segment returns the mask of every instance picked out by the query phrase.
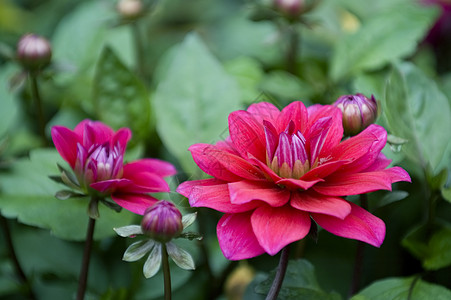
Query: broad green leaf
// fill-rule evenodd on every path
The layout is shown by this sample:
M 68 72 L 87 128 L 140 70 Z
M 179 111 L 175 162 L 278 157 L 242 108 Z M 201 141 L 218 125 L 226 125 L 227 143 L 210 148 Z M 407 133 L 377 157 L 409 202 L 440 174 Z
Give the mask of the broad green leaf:
M 451 291 L 442 286 L 425 282 L 417 278 L 409 277 L 411 278 L 392 278 L 380 280 L 375 282 L 363 290 L 357 295 L 353 296 L 350 300 L 402 300 L 406 299 L 415 300 L 422 300 L 426 299 L 443 300 L 451 299 Z
M 331 63 L 330 75 L 333 80 L 338 80 L 348 75 L 365 70 L 373 70 L 381 67 L 389 62 L 397 60 L 413 53 L 417 47 L 417 43 L 423 36 L 437 16 L 438 11 L 433 7 L 428 7 L 412 3 L 402 3 L 396 6 L 392 6 L 385 10 L 363 20 L 363 24 L 358 31 L 339 40 L 333 52 Z
M 431 228 L 426 225 L 419 226 L 411 231 L 402 241 L 402 245 L 408 249 L 414 256 L 421 260 L 424 268 L 428 270 L 436 270 L 451 265 L 451 227 L 444 224 L 437 224 Z
M 279 294 L 278 299 L 311 299 L 338 300 L 342 298 L 336 292 L 328 293 L 322 290 L 319 285 L 316 278 L 314 267 L 311 263 L 306 260 L 300 259 L 298 260 L 293 260 L 289 262 L 283 283 Z M 264 294 L 268 293 L 273 282 L 276 273 L 274 270 L 269 277 L 269 278 L 260 283 L 255 289 L 256 293 Z
M 13 75 L 20 70 L 11 64 L 1 66 L 0 73 L 0 136 L 0 140 L 3 136 L 11 126 L 16 117 L 18 106 L 18 99 L 16 99 L 16 93 L 12 92 L 9 87 L 9 81 Z
M 38 149 L 30 152 L 30 158 L 24 158 L 16 161 L 9 172 L 0 173 L 0 207 L 2 215 L 8 218 L 17 218 L 19 222 L 29 225 L 49 229 L 56 236 L 63 239 L 80 241 L 85 239 L 88 218 L 87 211 L 89 198 L 74 198 L 62 201 L 55 198 L 55 193 L 65 187 L 53 181 L 47 176 L 60 174 L 56 164 L 65 164 L 56 150 Z M 100 203 L 100 217 L 96 223 L 94 238 L 99 239 L 116 235 L 112 227 L 130 225 L 135 215 L 123 209 L 119 214 Z
M 409 141 L 401 147 L 408 157 L 425 169 L 429 164 L 435 173 L 443 157 L 448 155 L 444 150 L 449 149 L 448 145 L 451 138 L 451 131 L 446 129 L 451 128 L 451 109 L 446 97 L 438 88 L 435 82 L 425 76 L 420 70 L 410 63 L 404 63 L 400 64 L 396 64 L 387 84 L 386 91 L 386 96 L 383 100 L 383 111 L 387 122 L 388 128 L 391 133 Z
M 157 123 L 157 130 L 164 144 L 171 153 L 178 158 L 186 172 L 193 172 L 199 169 L 194 164 L 190 154 L 187 150 L 193 143 L 208 143 L 223 139 L 227 131 L 227 117 L 230 112 L 239 108 L 240 93 L 236 83 L 224 70 L 220 64 L 212 55 L 197 35 L 189 34 L 177 49 L 167 71 L 159 83 L 154 99 L 154 106 Z
M 93 99 L 95 110 L 101 121 L 102 121 L 117 129 L 121 127 L 130 127 L 135 135 L 137 134 L 139 138 L 143 138 L 148 134 L 151 115 L 149 95 L 143 83 L 127 68 L 110 48 L 105 47 L 97 64 L 93 90 Z

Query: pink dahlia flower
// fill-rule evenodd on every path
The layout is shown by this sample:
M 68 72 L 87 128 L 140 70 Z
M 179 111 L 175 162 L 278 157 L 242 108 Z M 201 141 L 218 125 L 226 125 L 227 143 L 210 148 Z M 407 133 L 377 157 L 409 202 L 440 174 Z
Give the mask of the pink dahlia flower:
M 163 177 L 174 175 L 176 171 L 173 165 L 167 162 L 156 159 L 141 159 L 123 165 L 124 153 L 132 132 L 127 128 L 122 128 L 115 132 L 105 124 L 88 120 L 84 120 L 76 126 L 73 131 L 63 126 L 54 126 L 51 131 L 53 141 L 58 151 L 64 160 L 69 163 L 77 178 L 80 189 L 90 194 L 96 193 L 102 196 L 111 195 L 112 199 L 120 206 L 140 215 L 144 214 L 145 209 L 158 201 L 147 193 L 168 192 L 170 189 Z
M 362 241 L 377 247 L 381 245 L 385 236 L 385 225 L 383 221 L 343 197 L 370 192 L 382 189 L 391 190 L 391 183 L 410 180 L 409 174 L 399 166 L 386 169 L 390 162 L 381 152 L 386 142 L 387 133 L 381 126 L 371 125 L 354 137 L 342 141 L 343 132 L 341 111 L 337 107 L 316 105 L 306 108 L 302 102 L 295 102 L 280 111 L 270 103 L 253 104 L 247 110 L 235 111 L 229 115 L 229 138 L 214 145 L 206 144 L 195 144 L 189 148 L 196 163 L 205 172 L 215 178 L 183 182 L 176 191 L 189 198 L 191 207 L 208 207 L 225 213 L 217 225 L 217 233 L 220 246 L 226 258 L 236 260 L 251 258 L 266 253 L 274 255 L 287 245 L 303 238 L 309 233 L 312 219 L 324 229 L 336 235 Z

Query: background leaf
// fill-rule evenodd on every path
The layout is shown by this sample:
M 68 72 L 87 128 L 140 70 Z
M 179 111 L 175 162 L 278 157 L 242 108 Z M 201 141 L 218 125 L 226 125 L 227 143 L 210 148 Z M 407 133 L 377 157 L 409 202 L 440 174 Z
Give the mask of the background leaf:
M 239 108 L 240 93 L 237 84 L 224 70 L 220 64 L 212 55 L 197 35 L 189 34 L 177 49 L 169 66 L 166 73 L 159 84 L 154 99 L 154 107 L 157 120 L 157 130 L 164 144 L 172 154 L 178 158 L 185 171 L 192 172 L 198 169 L 193 162 L 190 154 L 187 150 L 192 144 L 201 142 L 210 143 L 224 138 L 223 134 L 228 135 L 227 124 L 227 117 L 230 112 Z

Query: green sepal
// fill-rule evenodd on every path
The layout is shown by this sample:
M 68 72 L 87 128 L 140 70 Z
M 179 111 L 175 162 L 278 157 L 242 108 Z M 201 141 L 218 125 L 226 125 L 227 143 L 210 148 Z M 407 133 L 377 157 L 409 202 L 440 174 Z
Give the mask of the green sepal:
M 187 214 L 182 217 L 183 230 L 193 224 L 197 217 L 197 212 L 194 213 L 188 214 Z
M 122 211 L 122 207 L 117 204 L 106 199 L 102 199 L 101 202 L 106 206 L 111 209 L 119 213 L 120 212 Z
M 122 260 L 129 262 L 133 262 L 138 260 L 145 256 L 155 245 L 155 242 L 152 240 L 142 240 L 137 242 L 136 242 L 129 246 L 125 252 L 123 256 Z
M 66 200 L 70 198 L 76 198 L 85 197 L 86 195 L 69 190 L 61 190 L 57 192 L 56 191 L 55 197 L 60 200 Z
M 176 264 L 178 266 L 183 269 L 188 270 L 194 270 L 195 268 L 194 262 L 192 256 L 186 251 L 175 244 L 171 242 L 170 242 L 166 244 L 166 246 L 168 254 Z
M 183 232 L 176 238 L 184 238 L 190 240 L 194 240 L 194 239 L 198 240 L 202 240 L 203 238 L 204 237 L 200 234 L 195 232 Z
M 127 225 L 129 226 L 125 226 L 117 228 L 113 228 L 113 229 L 119 236 L 124 237 L 133 237 L 140 234 L 143 234 L 141 226 L 137 225 Z
M 95 198 L 92 198 L 89 203 L 88 210 L 87 212 L 90 218 L 95 219 L 99 218 L 100 216 L 98 208 L 98 202 L 99 200 Z
M 155 243 L 155 245 L 152 250 L 147 259 L 143 267 L 143 273 L 146 278 L 150 278 L 154 276 L 158 271 L 160 269 L 162 258 L 162 245 L 159 243 Z

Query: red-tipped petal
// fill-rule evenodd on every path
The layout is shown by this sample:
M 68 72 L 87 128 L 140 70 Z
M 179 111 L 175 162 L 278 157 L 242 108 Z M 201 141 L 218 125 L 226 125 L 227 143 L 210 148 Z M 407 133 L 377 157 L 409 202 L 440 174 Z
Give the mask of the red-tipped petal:
M 371 214 L 362 208 L 350 202 L 349 203 L 352 209 L 350 214 L 343 220 L 332 216 L 321 214 L 312 214 L 313 219 L 324 229 L 338 236 L 362 241 L 379 248 L 385 237 L 385 225 L 383 221 L 377 217 Z
M 230 114 L 228 118 L 230 137 L 236 149 L 243 158 L 247 158 L 249 153 L 251 154 L 261 161 L 266 161 L 265 135 L 262 123 L 259 123 L 248 111 L 235 111 Z
M 225 214 L 220 220 L 217 225 L 217 234 L 220 247 L 225 257 L 230 260 L 239 260 L 251 258 L 262 255 L 265 251 L 259 244 L 253 232 L 250 219 L 251 213 L 229 214 Z
M 170 163 L 162 160 L 156 159 L 152 159 L 148 158 L 146 159 L 142 159 L 131 162 L 124 165 L 124 177 L 129 177 L 132 173 L 147 172 L 152 173 L 163 177 L 175 175 L 177 172 L 176 168 Z
M 121 151 L 125 151 L 128 141 L 131 139 L 132 135 L 131 130 L 127 128 L 121 128 L 115 133 L 112 139 L 112 146 L 116 145 L 117 142 L 120 146 Z
M 294 209 L 289 206 L 285 206 L 276 208 L 268 206 L 263 206 L 258 208 L 252 213 L 251 220 L 253 231 L 260 245 L 268 254 L 273 255 L 277 254 L 280 250 L 289 244 L 305 237 L 309 232 L 311 223 L 310 218 L 308 213 Z
M 190 147 L 189 150 L 192 154 L 194 160 L 199 167 L 208 174 L 219 179 L 227 181 L 235 181 L 243 179 L 260 180 L 265 178 L 264 174 L 257 168 L 242 158 L 227 151 L 221 150 L 217 146 L 208 144 L 195 144 Z
M 380 152 L 385 145 L 386 144 L 387 134 L 384 128 L 378 125 L 372 124 L 359 134 L 344 141 L 332 149 L 330 153 L 331 157 L 335 160 L 348 160 L 351 162 L 342 168 L 343 172 L 359 172 L 369 167 L 377 159 Z
M 134 194 L 114 193 L 112 196 L 113 201 L 114 201 L 120 206 L 136 214 L 143 215 L 146 209 L 150 206 L 154 205 L 159 200 L 155 198 L 148 195 L 138 194 Z
M 82 137 L 83 141 L 83 145 L 87 148 L 94 144 L 102 144 L 108 141 L 110 141 L 114 134 L 114 131 L 108 126 L 103 123 L 98 121 L 84 120 L 75 127 L 74 131 Z
M 310 128 L 320 119 L 326 117 L 331 117 L 332 121 L 327 134 L 326 140 L 319 154 L 319 157 L 327 157 L 331 149 L 340 143 L 343 135 L 342 117 L 342 113 L 340 109 L 336 107 L 329 105 L 314 105 L 307 108 L 308 114 L 308 127 Z M 309 140 L 309 138 L 306 134 L 306 139 Z
M 274 123 L 277 119 L 280 113 L 279 109 L 272 104 L 267 102 L 258 102 L 260 103 L 255 103 L 250 105 L 247 110 L 250 114 L 251 113 L 258 122 L 261 123 L 265 120 Z
M 192 207 L 208 207 L 224 213 L 238 213 L 248 211 L 254 209 L 259 205 L 257 201 L 252 201 L 252 202 L 240 205 L 231 204 L 228 186 L 225 182 L 214 179 L 205 179 L 203 180 L 187 181 L 180 184 L 177 189 L 177 192 L 188 198 L 189 202 Z
M 300 131 L 304 135 L 307 128 L 308 120 L 308 115 L 307 110 L 304 104 L 300 101 L 296 101 L 291 103 L 282 110 L 277 120 L 277 128 L 279 132 L 283 131 L 288 125 L 292 120 L 295 125 L 295 132 Z
M 385 170 L 372 172 L 351 174 L 334 175 L 327 177 L 325 182 L 319 183 L 313 187 L 314 190 L 324 195 L 339 196 L 344 196 L 361 194 L 383 189 L 384 190 L 391 190 L 391 184 L 395 182 L 404 181 L 410 182 L 410 177 L 406 171 L 399 167 L 394 167 Z
M 230 197 L 230 201 L 234 204 L 243 204 L 248 203 L 254 200 L 260 200 L 267 203 L 271 206 L 276 207 L 282 206 L 288 202 L 290 198 L 290 193 L 287 189 L 283 189 L 271 182 L 259 182 L 243 181 L 228 183 Z
M 51 130 L 52 139 L 57 150 L 64 160 L 69 163 L 69 165 L 73 168 L 75 167 L 75 163 L 77 158 L 77 143 L 81 142 L 78 137 L 76 133 L 65 127 L 61 126 L 53 126 Z
M 293 192 L 291 198 L 290 202 L 291 206 L 297 209 L 308 212 L 324 214 L 333 216 L 338 218 L 343 219 L 351 212 L 351 207 L 349 203 L 345 200 L 339 197 L 327 196 L 316 193 L 312 191 L 307 192 Z

